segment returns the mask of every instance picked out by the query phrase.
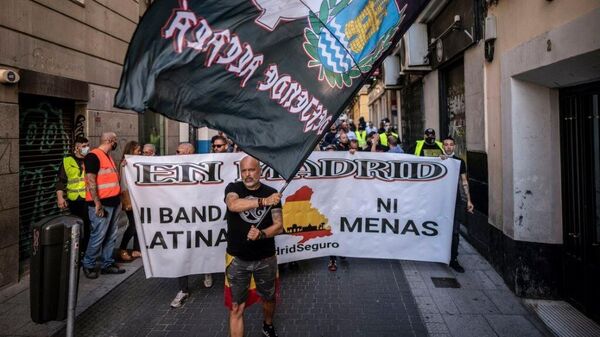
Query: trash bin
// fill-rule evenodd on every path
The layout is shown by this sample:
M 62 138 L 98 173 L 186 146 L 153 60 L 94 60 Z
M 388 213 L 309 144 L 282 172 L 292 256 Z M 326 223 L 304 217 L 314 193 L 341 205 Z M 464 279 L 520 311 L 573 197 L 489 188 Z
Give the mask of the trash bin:
M 67 317 L 68 301 L 69 274 L 72 269 L 79 273 L 79 268 L 70 268 L 71 234 L 74 224 L 80 223 L 79 228 L 83 228 L 83 221 L 78 217 L 67 215 L 58 215 L 45 218 L 34 224 L 32 231 L 32 244 L 30 278 L 30 307 L 32 320 L 37 323 L 42 323 L 53 320 L 63 320 Z M 73 263 L 79 263 L 77 256 Z

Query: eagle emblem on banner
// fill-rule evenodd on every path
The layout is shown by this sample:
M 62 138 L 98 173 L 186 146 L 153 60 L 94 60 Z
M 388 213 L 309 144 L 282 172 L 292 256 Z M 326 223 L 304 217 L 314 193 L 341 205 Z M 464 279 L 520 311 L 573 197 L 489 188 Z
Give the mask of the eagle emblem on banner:
M 394 34 L 402 21 L 406 5 L 401 10 L 395 0 L 323 0 L 318 13 L 311 12 L 308 17 L 309 26 L 304 31 L 305 42 L 303 46 L 310 59 L 307 66 L 320 68 L 318 77 L 320 81 L 326 80 L 329 86 L 340 88 L 352 86 L 352 79 L 369 72 L 375 62 L 390 45 Z

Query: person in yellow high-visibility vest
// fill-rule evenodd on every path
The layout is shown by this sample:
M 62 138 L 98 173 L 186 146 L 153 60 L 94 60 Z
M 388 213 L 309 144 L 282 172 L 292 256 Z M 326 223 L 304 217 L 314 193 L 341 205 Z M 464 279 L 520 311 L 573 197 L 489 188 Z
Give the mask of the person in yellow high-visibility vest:
M 358 128 L 355 133 L 357 142 L 358 142 L 358 146 L 361 150 L 365 148 L 367 145 L 367 133 L 365 129 L 365 125 L 363 124 L 359 124 Z
M 399 139 L 399 135 L 393 131 L 390 121 L 386 121 L 384 125 L 384 132 L 380 133 L 379 141 L 381 145 L 385 147 L 389 147 L 388 142 L 388 138 L 391 136 L 395 137 L 398 141 Z
M 418 140 L 413 148 L 409 153 L 412 153 L 417 156 L 434 157 L 438 157 L 444 154 L 444 149 L 442 143 L 436 140 L 436 135 L 435 130 L 431 128 L 427 128 L 424 133 L 424 140 Z
M 70 213 L 81 218 L 84 223 L 83 231 L 81 236 L 80 251 L 84 252 L 87 246 L 87 238 L 89 238 L 89 232 L 90 224 L 87 207 L 85 199 L 86 192 L 85 187 L 85 173 L 83 167 L 83 159 L 90 149 L 88 139 L 84 137 L 77 137 L 74 142 L 73 147 L 73 152 L 64 158 L 59 167 L 56 186 L 57 206 L 62 210 L 68 209 Z

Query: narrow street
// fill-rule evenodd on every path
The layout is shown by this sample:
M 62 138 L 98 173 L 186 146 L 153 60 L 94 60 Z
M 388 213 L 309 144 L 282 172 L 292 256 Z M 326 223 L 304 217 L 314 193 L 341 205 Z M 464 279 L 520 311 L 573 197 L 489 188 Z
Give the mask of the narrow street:
M 353 259 L 340 260 L 338 271 L 334 273 L 327 271 L 327 258 L 299 262 L 298 270 L 280 267 L 281 295 L 275 321 L 280 336 L 316 337 L 321 336 L 427 336 L 427 332 L 403 272 L 401 262 L 389 260 Z M 227 310 L 223 304 L 223 273 L 216 274 L 213 287 L 207 290 L 202 284 L 203 277 L 197 276 L 190 278 L 191 296 L 182 308 L 170 309 L 169 304 L 177 291 L 177 281 L 173 279 L 146 279 L 141 269 L 77 318 L 75 336 L 153 336 L 227 336 Z M 262 314 L 261 305 L 253 305 L 246 313 L 246 336 L 261 336 Z M 57 336 L 65 335 L 63 330 Z

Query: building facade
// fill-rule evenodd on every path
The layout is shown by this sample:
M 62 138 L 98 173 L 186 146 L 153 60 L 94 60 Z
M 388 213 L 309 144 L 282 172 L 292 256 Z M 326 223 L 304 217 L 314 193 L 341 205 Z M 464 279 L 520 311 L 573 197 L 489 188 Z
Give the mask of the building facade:
M 458 145 L 457 154 L 467 161 L 471 193 L 476 211 L 469 215 L 462 229 L 464 235 L 500 273 L 509 287 L 520 297 L 566 299 L 595 320 L 600 320 L 600 291 L 594 285 L 600 284 L 600 38 L 600 2 L 592 0 L 565 1 L 463 0 L 433 0 L 401 41 L 396 53 L 398 66 L 382 66 L 383 75 L 371 87 L 370 97 L 394 96 L 398 92 L 399 120 L 406 148 L 421 138 L 424 127 L 438 129 L 438 137 L 452 136 Z M 371 119 L 394 115 L 391 109 L 380 112 L 375 99 L 370 103 Z M 384 83 L 390 72 L 396 77 L 394 86 Z
M 97 146 L 102 132 L 113 131 L 118 134 L 119 146 L 113 158 L 120 161 L 121 153 L 127 141 L 154 142 L 161 153 L 173 153 L 180 139 L 180 125 L 157 114 L 149 113 L 142 115 L 113 107 L 114 96 L 119 84 L 121 71 L 129 41 L 142 14 L 148 6 L 148 0 L 7 0 L 2 2 L 0 13 L 0 71 L 3 76 L 0 85 L 0 187 L 4 192 L 0 194 L 0 287 L 17 282 L 20 276 L 27 272 L 31 243 L 31 225 L 45 216 L 58 213 L 54 188 L 57 169 L 65 153 L 69 153 L 74 136 L 86 136 L 93 147 Z

